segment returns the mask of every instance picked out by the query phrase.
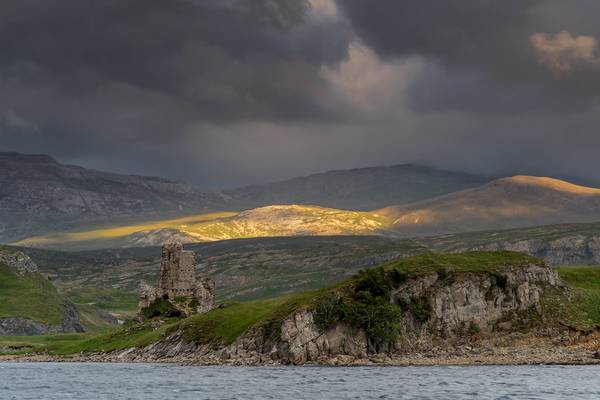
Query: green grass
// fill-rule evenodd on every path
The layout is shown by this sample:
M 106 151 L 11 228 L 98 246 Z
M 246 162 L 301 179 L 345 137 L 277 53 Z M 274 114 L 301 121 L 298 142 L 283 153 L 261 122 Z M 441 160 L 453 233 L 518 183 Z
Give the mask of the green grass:
M 120 289 L 108 288 L 102 288 L 90 286 L 76 285 L 71 285 L 59 284 L 58 289 L 62 295 L 78 306 L 90 305 L 105 311 L 124 316 L 130 316 L 137 313 L 138 302 L 137 295 L 134 293 Z
M 398 271 L 409 275 L 443 271 L 449 269 L 456 272 L 471 272 L 475 273 L 484 272 L 496 272 L 508 268 L 523 266 L 542 263 L 539 259 L 521 253 L 506 251 L 499 252 L 469 252 L 453 254 L 435 254 L 429 253 L 395 261 L 387 264 L 385 267 L 388 271 L 394 269 Z
M 362 292 L 368 291 L 373 296 L 377 295 L 372 291 L 380 286 L 378 282 L 362 287 L 368 274 L 363 273 L 342 281 L 335 285 L 325 289 L 315 290 L 278 298 L 243 302 L 229 302 L 205 314 L 193 316 L 185 319 L 172 319 L 157 329 L 153 329 L 150 323 L 139 324 L 126 328 L 95 336 L 85 335 L 59 335 L 36 338 L 20 338 L 20 343 L 28 343 L 37 351 L 46 351 L 52 354 L 72 354 L 82 352 L 107 352 L 135 347 L 142 347 L 158 341 L 177 330 L 181 330 L 185 339 L 200 344 L 219 346 L 231 344 L 250 329 L 262 329 L 267 339 L 276 339 L 280 333 L 282 321 L 298 310 L 317 307 L 322 300 L 332 295 L 366 295 Z M 511 252 L 469 252 L 471 253 L 442 255 L 425 254 L 387 264 L 385 270 L 402 272 L 398 276 L 392 273 L 384 276 L 392 280 L 416 274 L 451 269 L 456 272 L 472 273 L 495 272 L 505 268 L 510 268 L 540 262 L 536 259 L 522 254 Z M 0 347 L 6 339 L 0 337 Z
M 3 252 L 9 254 L 13 254 L 18 252 L 19 250 L 18 248 L 11 246 L 0 245 L 0 252 Z
M 277 329 L 283 320 L 294 311 L 309 304 L 319 294 L 315 292 L 307 292 L 297 295 L 268 300 L 227 303 L 205 314 L 193 316 L 185 319 L 170 319 L 158 329 L 153 329 L 149 323 L 136 324 L 130 327 L 94 335 L 89 333 L 83 334 L 68 334 L 27 337 L 0 337 L 0 347 L 27 346 L 20 353 L 46 353 L 56 355 L 64 355 L 94 352 L 109 352 L 128 349 L 134 347 L 141 348 L 161 340 L 177 329 L 182 329 L 185 339 L 200 344 L 229 345 L 253 326 L 263 326 L 268 329 Z
M 235 302 L 227 303 L 205 314 L 190 317 L 182 321 L 176 328 L 181 328 L 187 340 L 200 344 L 229 345 L 250 328 L 256 326 L 261 326 L 270 331 L 271 335 L 277 333 L 272 330 L 277 330 L 283 320 L 295 311 L 310 304 L 322 291 L 311 291 L 280 298 L 242 302 Z
M 19 353 L 45 353 L 53 355 L 68 355 L 81 353 L 108 352 L 122 350 L 134 347 L 141 348 L 156 342 L 165 337 L 169 329 L 179 320 L 171 320 L 155 330 L 148 323 L 135 325 L 131 327 L 100 334 L 87 333 L 81 334 L 63 334 L 20 337 L 0 337 L 0 347 L 28 346 Z
M 101 314 L 106 312 L 97 308 L 92 305 L 84 305 L 77 305 L 77 308 L 80 314 L 80 318 L 85 327 L 85 331 L 88 333 L 94 333 L 98 334 L 112 330 L 117 326 L 115 324 L 107 321 L 103 318 Z
M 0 336 L 0 348 L 14 348 L 23 347 L 24 349 L 19 351 L 15 351 L 15 353 L 28 353 L 32 352 L 41 353 L 45 353 L 49 352 L 49 349 L 58 348 L 65 346 L 69 347 L 76 343 L 82 341 L 91 336 L 88 334 L 74 334 L 57 334 L 33 336 Z
M 311 307 L 317 304 L 319 300 L 334 292 L 339 292 L 354 285 L 359 279 L 355 276 L 328 288 L 310 291 L 279 298 L 244 302 L 234 302 L 228 303 L 208 313 L 191 317 L 184 320 L 179 325 L 174 325 L 171 329 L 181 328 L 186 339 L 201 344 L 227 345 L 232 343 L 241 335 L 252 327 L 261 327 L 266 329 L 267 336 L 274 337 L 278 335 L 282 321 L 294 312 L 305 307 Z M 411 274 L 435 271 L 451 268 L 457 272 L 493 272 L 498 270 L 526 265 L 533 263 L 538 264 L 542 262 L 537 259 L 520 253 L 510 252 L 468 252 L 470 253 L 441 255 L 428 254 L 420 255 L 391 263 L 386 266 L 387 270 L 395 269 L 406 274 Z
M 59 294 L 51 282 L 38 273 L 28 273 L 23 277 L 18 277 L 12 268 L 4 264 L 0 264 L 0 317 L 26 317 L 38 322 L 53 325 L 59 325 L 63 317 L 63 308 L 64 300 Z
M 562 267 L 556 269 L 559 275 L 569 286 L 573 291 L 573 300 L 569 307 L 568 313 L 570 322 L 579 325 L 595 325 L 600 324 L 600 267 Z
M 504 242 L 513 243 L 524 240 L 539 240 L 547 242 L 565 237 L 578 236 L 591 237 L 597 235 L 600 230 L 600 223 L 580 223 L 576 224 L 567 224 L 549 225 L 512 229 L 482 231 L 434 236 L 419 239 L 422 244 L 434 251 L 441 252 L 448 252 L 468 248 L 474 248 L 494 243 L 500 243 Z

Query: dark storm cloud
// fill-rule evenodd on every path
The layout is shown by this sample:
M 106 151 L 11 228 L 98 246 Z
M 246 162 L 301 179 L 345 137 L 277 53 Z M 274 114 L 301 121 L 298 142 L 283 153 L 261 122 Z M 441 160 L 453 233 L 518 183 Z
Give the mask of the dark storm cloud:
M 121 84 L 175 98 L 184 108 L 205 120 L 232 120 L 257 118 L 288 119 L 326 116 L 332 110 L 328 109 L 318 73 L 320 65 L 338 62 L 346 56 L 347 36 L 341 26 L 311 24 L 305 20 L 309 5 L 303 0 L 272 1 L 214 0 L 6 0 L 0 4 L 0 47 L 3 56 L 0 62 L 4 78 L 53 85 L 65 96 L 82 97 L 93 94 L 110 84 Z
M 591 38 L 600 34 L 600 26 L 596 23 L 600 10 L 600 3 L 586 0 L 569 1 L 527 0 L 402 0 L 381 0 L 374 3 L 361 0 L 337 0 L 338 4 L 352 22 L 354 29 L 364 42 L 386 59 L 418 57 L 425 57 L 431 63 L 410 86 L 411 104 L 421 110 L 451 109 L 477 111 L 492 110 L 496 112 L 539 111 L 562 108 L 577 111 L 594 103 L 600 95 L 600 65 L 582 57 L 573 61 L 573 68 L 558 77 L 543 64 L 532 43 L 532 36 L 540 33 L 566 31 L 576 39 L 581 35 Z
M 182 177 L 178 171 L 199 167 L 194 160 L 176 160 L 171 156 L 180 152 L 192 134 L 196 140 L 212 135 L 205 129 L 191 134 L 189 126 L 197 124 L 242 124 L 249 121 L 329 121 L 337 119 L 342 110 L 321 76 L 321 68 L 334 65 L 346 58 L 351 34 L 344 21 L 332 18 L 314 18 L 306 0 L 7 0 L 0 3 L 0 147 L 9 150 L 49 153 L 64 159 L 96 165 L 94 160 L 106 159 L 96 166 L 127 171 L 133 163 L 135 172 L 144 174 L 149 166 L 152 173 Z M 196 160 L 216 151 L 199 145 Z M 171 165 L 156 169 L 157 161 Z
M 0 0 L 0 150 L 49 153 L 64 161 L 114 171 L 166 176 L 219 187 L 239 185 L 332 169 L 410 162 L 487 174 L 533 173 L 563 176 L 574 175 L 600 181 L 597 162 L 600 84 L 600 1 L 594 0 L 304 0 Z

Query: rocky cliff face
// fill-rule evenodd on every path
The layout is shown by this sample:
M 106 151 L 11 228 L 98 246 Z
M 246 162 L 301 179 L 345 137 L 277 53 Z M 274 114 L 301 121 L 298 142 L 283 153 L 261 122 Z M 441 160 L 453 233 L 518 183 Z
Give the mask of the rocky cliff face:
M 555 239 L 526 239 L 515 241 L 503 241 L 485 244 L 474 247 L 473 250 L 485 250 L 492 251 L 507 250 L 521 252 L 540 258 L 550 265 L 596 265 L 600 264 L 600 235 L 581 235 L 577 234 L 562 237 Z
M 392 291 L 389 297 L 389 304 L 401 304 L 402 313 L 398 319 L 399 333 L 396 340 L 383 346 L 374 344 L 364 331 L 339 323 L 326 330 L 320 329 L 315 321 L 315 310 L 308 307 L 295 311 L 281 322 L 280 333 L 274 339 L 266 329 L 258 327 L 250 330 L 230 346 L 219 348 L 212 345 L 196 345 L 185 340 L 181 331 L 174 332 L 164 340 L 143 349 L 131 349 L 120 355 L 124 359 L 157 360 L 176 357 L 201 362 L 268 363 L 272 362 L 300 364 L 310 362 L 327 362 L 335 358 L 349 362 L 369 357 L 376 353 L 382 353 L 387 356 L 415 353 L 440 348 L 447 349 L 468 344 L 475 338 L 488 338 L 513 332 L 519 329 L 535 329 L 536 322 L 551 318 L 545 309 L 543 299 L 547 291 L 566 291 L 552 269 L 544 265 L 531 264 L 523 267 L 508 268 L 494 272 L 457 272 L 450 270 L 429 273 L 410 278 Z
M 472 334 L 490 335 L 500 331 L 510 331 L 514 328 L 509 321 L 504 321 L 508 315 L 531 312 L 542 318 L 543 312 L 541 299 L 546 288 L 559 286 L 558 278 L 553 270 L 545 266 L 531 265 L 525 268 L 517 268 L 496 274 L 465 273 L 455 274 L 451 271 L 431 274 L 410 279 L 392 293 L 391 302 L 400 303 L 404 305 L 421 304 L 421 310 L 417 311 L 413 308 L 406 306 L 401 319 L 399 339 L 385 351 L 391 353 L 406 353 L 430 350 L 435 347 L 452 347 L 469 341 Z M 338 325 L 324 333 L 319 330 L 314 322 L 314 312 L 305 310 L 291 316 L 283 323 L 281 339 L 273 356 L 285 362 L 300 363 L 336 356 L 349 356 L 361 358 L 378 351 L 369 341 L 364 332 Z
M 60 325 L 56 326 L 38 322 L 29 318 L 21 317 L 14 317 L 0 318 L 0 336 L 30 336 L 61 333 L 80 333 L 85 331 L 85 328 L 81 321 L 79 313 L 75 305 L 70 302 L 66 301 L 63 307 L 63 319 Z
M 18 276 L 23 277 L 27 273 L 33 273 L 38 272 L 38 268 L 36 264 L 32 261 L 30 257 L 21 252 L 15 251 L 8 252 L 0 250 L 0 262 L 12 267 Z

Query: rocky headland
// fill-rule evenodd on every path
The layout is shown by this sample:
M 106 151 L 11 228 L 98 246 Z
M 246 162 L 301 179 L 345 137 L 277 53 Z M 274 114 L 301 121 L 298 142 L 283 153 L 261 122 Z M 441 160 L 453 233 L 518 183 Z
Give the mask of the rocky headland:
M 262 365 L 279 364 L 367 365 L 372 363 L 395 365 L 574 363 L 598 363 L 595 353 L 600 345 L 600 334 L 595 326 L 582 327 L 569 313 L 574 298 L 570 288 L 559 279 L 555 271 L 540 260 L 522 254 L 507 252 L 493 253 L 475 252 L 462 254 L 436 255 L 427 254 L 393 262 L 384 267 L 365 271 L 331 288 L 280 299 L 242 303 L 226 303 L 207 313 L 173 321 L 159 317 L 144 323 L 127 327 L 100 345 L 81 347 L 81 351 L 66 360 L 134 362 L 170 362 L 204 364 Z M 45 355 L 9 356 L 24 360 L 57 359 L 52 353 Z

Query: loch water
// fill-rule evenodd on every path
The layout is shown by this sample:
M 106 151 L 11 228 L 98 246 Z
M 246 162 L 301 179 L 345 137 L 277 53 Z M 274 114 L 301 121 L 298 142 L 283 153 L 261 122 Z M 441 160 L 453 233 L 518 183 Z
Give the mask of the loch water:
M 600 399 L 600 366 L 481 366 L 467 367 L 451 366 L 417 367 L 210 367 L 158 364 L 36 363 L 2 363 L 0 367 L 0 400 L 127 399 L 137 400 L 158 399 L 212 400 L 239 399 L 427 399 Z

